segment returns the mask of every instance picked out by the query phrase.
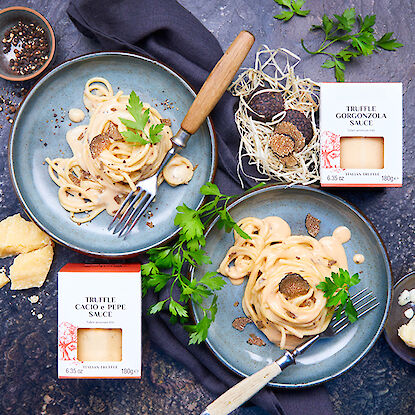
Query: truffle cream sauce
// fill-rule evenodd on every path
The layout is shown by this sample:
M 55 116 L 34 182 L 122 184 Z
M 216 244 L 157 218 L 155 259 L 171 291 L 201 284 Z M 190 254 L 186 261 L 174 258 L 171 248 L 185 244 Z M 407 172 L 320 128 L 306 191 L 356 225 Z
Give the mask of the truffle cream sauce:
M 73 153 L 73 158 L 76 159 L 83 170 L 88 171 L 87 155 L 85 154 L 86 148 L 83 143 L 86 138 L 86 131 L 88 127 L 87 125 L 81 125 L 67 131 L 66 139 Z M 100 202 L 106 209 L 108 213 L 113 214 L 118 210 L 119 206 L 115 198 L 121 193 L 115 186 L 106 186 L 103 180 L 99 181 L 104 185 L 102 192 L 96 191 L 98 197 Z
M 348 269 L 348 264 L 346 255 L 343 244 L 350 240 L 351 236 L 350 230 L 344 226 L 340 226 L 336 228 L 331 236 L 322 237 L 320 240 L 307 236 L 298 236 L 292 235 L 290 227 L 286 221 L 279 217 L 267 217 L 266 221 L 269 227 L 267 239 L 271 239 L 276 242 L 292 242 L 297 240 L 298 243 L 292 244 L 289 249 L 284 252 L 284 258 L 292 260 L 298 260 L 304 258 L 309 258 L 319 264 L 327 264 L 327 258 L 337 262 L 334 265 L 338 268 Z M 237 276 L 228 276 L 233 285 L 242 285 L 245 275 L 239 275 Z M 274 247 L 277 251 L 283 246 L 277 243 Z M 316 241 L 313 245 L 307 243 L 307 239 Z M 330 276 L 330 267 L 327 267 L 327 276 Z
M 71 121 L 76 123 L 81 122 L 84 120 L 85 116 L 85 114 L 82 109 L 77 108 L 73 108 L 69 110 L 69 118 Z
M 104 164 L 95 162 L 91 157 L 89 153 L 89 146 L 85 145 L 85 141 L 91 142 L 92 139 L 103 131 L 107 122 L 111 121 L 119 127 L 120 131 L 124 131 L 125 127 L 119 122 L 119 116 L 128 119 L 133 119 L 126 109 L 127 99 L 123 96 L 117 100 L 112 100 L 93 106 L 89 105 L 91 114 L 89 125 L 79 125 L 69 130 L 66 135 L 66 139 L 73 153 L 73 158 L 77 160 L 82 169 L 92 174 L 97 181 L 101 184 L 103 188 L 102 192 L 96 191 L 97 195 L 99 201 L 109 214 L 113 215 L 119 208 L 121 199 L 118 196 L 127 194 L 125 188 L 122 184 L 112 182 L 104 172 Z M 173 186 L 189 182 L 193 175 L 193 166 L 188 160 L 181 156 L 177 155 L 166 165 L 165 170 L 169 169 L 172 162 L 172 166 L 174 179 L 171 181 L 168 174 L 165 178 L 166 182 Z M 158 123 L 157 119 L 150 111 L 150 119 L 152 123 Z M 169 127 L 164 133 L 169 138 L 173 135 Z M 169 140 L 167 142 L 169 146 L 166 151 L 171 147 Z
M 172 186 L 176 186 L 182 184 L 186 184 L 190 181 L 193 176 L 194 169 L 192 163 L 187 159 L 177 154 L 173 158 L 163 170 L 163 175 L 165 180 Z
M 357 264 L 362 264 L 365 260 L 365 259 L 364 255 L 360 254 L 355 254 L 353 257 L 353 261 Z
M 259 251 L 255 261 L 254 269 L 262 261 L 264 256 L 268 257 L 266 267 L 271 270 L 270 279 L 280 273 L 284 274 L 291 272 L 302 274 L 309 281 L 317 279 L 321 281 L 326 277 L 330 276 L 331 272 L 337 272 L 339 268 L 348 269 L 347 257 L 343 245 L 351 238 L 351 232 L 347 227 L 343 226 L 336 228 L 331 236 L 326 236 L 318 240 L 309 236 L 297 235 L 292 235 L 290 227 L 286 221 L 278 217 L 269 217 L 265 219 L 265 242 L 267 246 Z M 261 290 L 262 295 L 261 299 L 264 304 L 268 304 L 269 310 L 273 310 L 281 300 L 277 298 L 278 287 L 272 286 L 262 288 L 262 284 L 266 284 L 268 279 L 265 271 L 261 278 L 256 283 L 255 290 Z M 310 315 L 317 310 L 324 309 L 326 301 L 323 292 L 312 287 L 312 295 L 314 299 L 315 306 L 311 312 L 305 307 L 301 315 L 295 316 L 293 321 L 300 323 L 304 321 L 312 321 L 318 316 Z M 262 321 L 259 327 L 271 342 L 278 343 L 280 336 L 279 329 L 266 321 Z M 245 291 L 243 302 L 243 308 L 246 315 L 250 316 L 247 306 L 252 300 L 250 294 Z M 242 284 L 245 274 L 235 278 L 230 278 L 231 282 L 236 285 Z M 296 341 L 291 340 L 287 341 L 287 348 L 295 347 L 302 340 Z M 271 245 L 272 242 L 280 242 Z

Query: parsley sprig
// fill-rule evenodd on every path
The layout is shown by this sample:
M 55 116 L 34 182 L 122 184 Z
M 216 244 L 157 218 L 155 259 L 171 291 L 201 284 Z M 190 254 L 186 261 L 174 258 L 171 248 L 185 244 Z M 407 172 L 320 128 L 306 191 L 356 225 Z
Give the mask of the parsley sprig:
M 200 193 L 213 199 L 197 210 L 192 209 L 184 204 L 178 207 L 174 224 L 180 227 L 178 240 L 172 245 L 158 248 L 153 248 L 148 251 L 150 261 L 142 266 L 144 296 L 150 288 L 159 293 L 170 282 L 170 287 L 166 297 L 150 307 L 149 313 L 154 314 L 166 309 L 170 313 L 172 322 L 181 322 L 189 333 L 189 344 L 200 343 L 206 339 L 208 330 L 215 317 L 217 310 L 217 298 L 215 291 L 220 290 L 226 282 L 215 272 L 207 272 L 200 280 L 189 279 L 187 273 L 189 265 L 196 267 L 203 264 L 210 264 L 211 260 L 203 248 L 206 243 L 204 232 L 207 223 L 218 216 L 217 226 L 224 229 L 228 232 L 234 230 L 245 239 L 250 239 L 249 235 L 240 229 L 229 213 L 227 209 L 230 200 L 236 197 L 223 195 L 215 184 L 207 183 L 200 188 Z M 198 304 L 203 313 L 203 317 L 197 324 L 191 325 L 187 324 L 188 313 L 187 304 L 191 300 Z M 180 299 L 174 298 L 174 287 L 178 287 L 180 291 Z M 204 305 L 209 297 L 213 297 L 209 306 Z M 259 184 L 256 188 L 264 184 Z
M 381 49 L 394 51 L 404 45 L 398 42 L 396 38 L 392 38 L 394 32 L 389 32 L 385 34 L 380 38 L 376 40 L 373 27 L 376 21 L 376 15 L 356 16 L 355 8 L 345 9 L 342 15 L 334 14 L 333 18 L 329 18 L 325 13 L 323 16 L 321 25 L 313 25 L 310 30 L 323 30 L 325 37 L 319 48 L 315 51 L 311 51 L 304 45 L 304 41 L 302 38 L 301 43 L 305 51 L 312 55 L 323 54 L 329 58 L 322 65 L 323 68 L 334 68 L 336 80 L 340 82 L 344 82 L 344 75 L 346 64 L 354 58 L 361 56 L 368 56 Z M 341 42 L 345 47 L 336 53 L 328 52 L 326 49 L 337 42 Z
M 164 125 L 163 123 L 155 125 L 151 125 L 148 134 L 145 132 L 145 128 L 149 120 L 150 109 L 143 110 L 143 104 L 140 99 L 134 91 L 132 91 L 129 97 L 129 105 L 127 105 L 127 111 L 134 117 L 134 121 L 119 117 L 120 121 L 126 126 L 128 130 L 121 133 L 127 142 L 136 143 L 143 145 L 150 144 L 155 144 L 161 141 L 162 135 L 160 134 L 163 129 Z
M 289 21 L 294 15 L 295 14 L 301 16 L 307 16 L 310 12 L 310 10 L 301 10 L 305 2 L 305 0 L 274 0 L 276 3 L 289 9 L 290 10 L 285 10 L 280 13 L 282 14 L 275 15 L 274 18 L 285 21 Z
M 340 268 L 338 273 L 332 272 L 331 277 L 326 277 L 324 282 L 320 282 L 316 287 L 324 292 L 324 297 L 328 298 L 325 306 L 329 308 L 339 306 L 336 312 L 336 319 L 338 320 L 342 311 L 344 310 L 347 317 L 351 323 L 355 322 L 357 319 L 357 312 L 351 301 L 349 291 L 350 287 L 358 284 L 360 281 L 359 275 L 356 273 L 351 276 L 348 271 Z

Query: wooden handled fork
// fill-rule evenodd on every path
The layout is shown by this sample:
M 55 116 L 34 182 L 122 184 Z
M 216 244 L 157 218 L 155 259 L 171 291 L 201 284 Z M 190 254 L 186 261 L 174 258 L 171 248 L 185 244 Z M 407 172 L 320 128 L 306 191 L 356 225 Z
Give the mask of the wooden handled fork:
M 349 326 L 349 322 L 343 310 L 338 321 L 333 318 L 326 330 L 322 333 L 313 336 L 292 351 L 287 351 L 277 360 L 266 366 L 257 372 L 239 382 L 220 396 L 213 402 L 209 405 L 201 415 L 227 415 L 248 400 L 260 390 L 268 384 L 273 378 L 281 373 L 283 369 L 295 363 L 295 358 L 301 354 L 306 350 L 320 338 L 333 337 Z M 379 304 L 373 293 L 365 288 L 351 297 L 354 306 L 360 318 L 378 306 Z
M 109 226 L 108 230 L 114 229 L 113 233 L 118 233 L 119 238 L 122 236 L 126 237 L 146 210 L 155 197 L 157 192 L 157 178 L 159 174 L 166 165 L 176 153 L 186 146 L 187 142 L 191 135 L 195 133 L 215 106 L 226 90 L 247 55 L 253 44 L 255 39 L 253 35 L 246 31 L 241 31 L 216 65 L 203 85 L 186 115 L 178 132 L 171 138 L 172 144 L 172 148 L 166 155 L 163 161 L 155 174 L 149 178 L 136 183 L 138 191 L 131 191 L 127 196 L 118 210 Z

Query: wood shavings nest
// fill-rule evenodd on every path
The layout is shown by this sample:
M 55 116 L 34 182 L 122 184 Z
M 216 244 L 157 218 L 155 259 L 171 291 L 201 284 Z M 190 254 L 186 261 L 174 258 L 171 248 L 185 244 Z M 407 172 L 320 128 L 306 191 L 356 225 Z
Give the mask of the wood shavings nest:
M 255 66 L 244 70 L 230 88 L 233 95 L 239 97 L 239 106 L 235 114 L 235 120 L 241 139 L 239 150 L 238 175 L 242 185 L 242 175 L 258 181 L 264 181 L 264 177 L 255 177 L 246 173 L 243 168 L 243 159 L 247 158 L 248 164 L 255 165 L 259 173 L 268 179 L 283 184 L 300 184 L 307 185 L 319 181 L 319 132 L 315 122 L 315 114 L 319 107 L 318 84 L 307 78 L 301 78 L 295 75 L 294 69 L 300 61 L 299 57 L 285 49 L 272 50 L 263 45 L 256 54 Z M 284 60 L 286 65 L 282 68 L 278 62 Z

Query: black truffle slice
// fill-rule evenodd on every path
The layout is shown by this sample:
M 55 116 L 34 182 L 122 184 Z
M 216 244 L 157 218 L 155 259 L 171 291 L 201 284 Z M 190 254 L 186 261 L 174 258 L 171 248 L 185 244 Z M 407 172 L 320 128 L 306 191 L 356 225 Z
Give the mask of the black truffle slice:
M 265 346 L 266 344 L 262 339 L 254 334 L 249 334 L 250 338 L 247 341 L 248 344 L 252 345 L 261 346 Z
M 294 147 L 293 152 L 299 152 L 304 148 L 305 144 L 305 139 L 303 135 L 296 126 L 289 122 L 281 121 L 275 128 L 273 134 L 284 134 L 292 138 L 294 142 Z
M 277 156 L 284 157 L 290 155 L 294 150 L 295 146 L 295 142 L 293 138 L 286 134 L 282 134 L 274 133 L 271 137 L 269 141 L 270 146 L 272 150 Z
M 247 324 L 252 323 L 252 319 L 247 317 L 239 317 L 233 320 L 232 327 L 240 331 L 243 331 L 245 328 Z
M 296 157 L 292 154 L 284 157 L 280 157 L 280 161 L 283 162 L 285 167 L 293 167 L 297 165 L 298 163 L 298 161 Z
M 269 89 L 263 89 L 255 92 L 249 100 L 248 103 L 250 109 L 249 114 L 253 119 L 260 121 L 268 122 L 272 120 L 272 117 L 283 111 L 284 111 L 284 99 L 281 93 L 277 91 Z
M 297 273 L 289 273 L 279 282 L 279 291 L 283 294 L 288 298 L 294 298 L 307 293 L 310 288 L 310 286 L 306 280 Z
M 290 109 L 286 111 L 286 115 L 283 120 L 284 121 L 292 124 L 297 127 L 304 137 L 306 145 L 312 140 L 313 136 L 313 130 L 311 122 L 301 111 L 295 110 Z
M 119 131 L 117 125 L 111 121 L 110 121 L 105 132 L 105 133 L 115 141 L 125 140 L 124 139 L 124 138 Z
M 320 230 L 320 223 L 321 221 L 310 214 L 309 213 L 306 215 L 305 224 L 306 228 L 308 232 L 312 237 L 316 237 L 318 234 Z
M 103 133 L 98 135 L 94 137 L 90 143 L 90 148 L 91 154 L 93 159 L 97 158 L 101 153 L 103 151 L 109 147 L 111 143 L 111 142 L 107 134 Z

